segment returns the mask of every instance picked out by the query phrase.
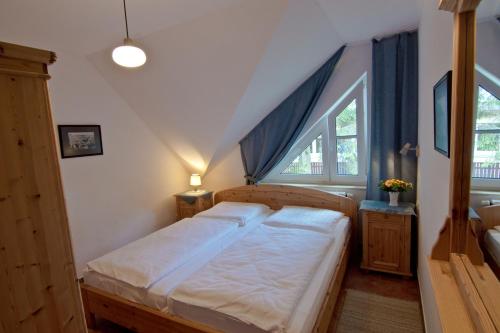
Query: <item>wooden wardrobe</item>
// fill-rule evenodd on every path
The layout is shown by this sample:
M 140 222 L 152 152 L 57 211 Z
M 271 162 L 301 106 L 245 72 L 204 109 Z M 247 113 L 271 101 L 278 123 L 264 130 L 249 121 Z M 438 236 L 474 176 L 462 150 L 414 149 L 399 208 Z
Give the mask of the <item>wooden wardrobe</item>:
M 81 302 L 75 274 L 67 217 L 61 182 L 53 123 L 51 115 L 47 85 L 48 75 L 47 66 L 55 61 L 56 55 L 52 52 L 0 42 L 0 333 L 35 332 L 86 332 L 83 319 Z

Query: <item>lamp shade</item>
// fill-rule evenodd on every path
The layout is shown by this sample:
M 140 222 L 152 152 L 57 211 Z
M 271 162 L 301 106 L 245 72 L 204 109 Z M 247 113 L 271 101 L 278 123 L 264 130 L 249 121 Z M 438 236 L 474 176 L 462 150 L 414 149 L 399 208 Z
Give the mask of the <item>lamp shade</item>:
M 201 184 L 201 178 L 199 174 L 192 174 L 190 178 L 190 185 L 193 186 L 200 186 Z
M 115 48 L 112 52 L 112 58 L 114 62 L 121 66 L 131 68 L 143 66 L 147 58 L 145 53 L 142 49 L 137 46 L 133 45 L 132 44 L 131 40 L 127 38 L 124 42 L 124 44 Z

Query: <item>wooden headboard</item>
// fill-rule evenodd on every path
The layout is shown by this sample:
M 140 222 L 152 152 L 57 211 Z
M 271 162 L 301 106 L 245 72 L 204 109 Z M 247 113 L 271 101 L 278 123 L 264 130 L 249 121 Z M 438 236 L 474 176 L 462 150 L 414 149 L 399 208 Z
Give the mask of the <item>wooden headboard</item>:
M 484 231 L 491 229 L 498 225 L 500 225 L 500 205 L 493 205 L 491 206 L 486 206 L 478 208 L 477 211 L 478 215 L 480 216 L 481 222 L 482 227 Z
M 304 206 L 309 207 L 329 209 L 342 212 L 351 218 L 352 225 L 356 227 L 357 213 L 357 204 L 353 199 L 343 196 L 322 191 L 295 186 L 277 185 L 248 185 L 224 190 L 216 193 L 214 199 L 216 204 L 223 201 L 260 203 L 266 205 L 275 210 L 279 209 L 286 205 Z

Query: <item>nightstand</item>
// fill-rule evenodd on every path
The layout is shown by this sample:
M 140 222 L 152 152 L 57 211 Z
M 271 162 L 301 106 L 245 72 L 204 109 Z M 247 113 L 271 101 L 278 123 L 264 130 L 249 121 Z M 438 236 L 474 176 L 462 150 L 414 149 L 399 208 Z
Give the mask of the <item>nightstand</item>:
M 412 242 L 412 217 L 415 216 L 415 205 L 411 203 L 400 203 L 397 207 L 389 206 L 388 202 L 365 200 L 361 202 L 360 211 L 362 218 L 363 244 L 363 256 L 361 268 L 366 269 L 398 274 L 406 276 L 412 276 L 411 266 Z
M 198 190 L 200 191 L 189 191 L 181 193 L 175 195 L 176 199 L 177 211 L 177 219 L 180 220 L 184 218 L 191 217 L 200 212 L 208 209 L 213 206 L 213 191 Z

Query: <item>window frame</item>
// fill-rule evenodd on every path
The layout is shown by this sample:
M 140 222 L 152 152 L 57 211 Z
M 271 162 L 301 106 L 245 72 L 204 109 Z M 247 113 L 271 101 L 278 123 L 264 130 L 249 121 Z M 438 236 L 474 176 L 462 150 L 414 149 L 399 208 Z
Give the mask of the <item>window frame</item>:
M 479 88 L 480 87 L 495 97 L 500 99 L 500 84 L 499 80 L 480 66 L 476 64 L 476 80 L 474 90 L 474 109 L 473 138 L 474 142 L 473 147 L 475 147 L 475 141 L 477 130 L 476 131 L 477 112 L 478 112 L 477 108 Z M 472 177 L 471 173 L 471 184 L 473 190 L 500 190 L 500 179 L 490 178 L 480 178 Z M 471 172 L 472 174 L 474 159 L 474 151 L 472 151 L 471 166 Z
M 282 161 L 277 164 L 269 174 L 262 182 L 266 183 L 281 182 L 303 184 L 346 185 L 365 185 L 367 177 L 367 121 L 368 117 L 367 106 L 367 73 L 364 73 L 320 118 L 301 135 Z M 356 129 L 358 164 L 358 175 L 337 175 L 336 117 L 354 100 L 356 100 Z M 285 170 L 299 154 L 300 154 L 321 134 L 322 136 L 322 143 L 323 175 L 288 174 L 280 173 Z
M 362 81 L 353 87 L 349 94 L 333 109 L 327 115 L 329 133 L 332 137 L 329 141 L 329 149 L 331 150 L 329 164 L 331 182 L 336 184 L 345 185 L 358 185 L 366 183 L 367 175 L 367 158 L 366 139 L 365 130 L 366 116 L 365 89 L 366 85 Z M 337 168 L 337 143 L 336 122 L 337 116 L 354 100 L 356 100 L 356 125 L 358 174 L 356 175 L 339 175 Z

